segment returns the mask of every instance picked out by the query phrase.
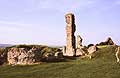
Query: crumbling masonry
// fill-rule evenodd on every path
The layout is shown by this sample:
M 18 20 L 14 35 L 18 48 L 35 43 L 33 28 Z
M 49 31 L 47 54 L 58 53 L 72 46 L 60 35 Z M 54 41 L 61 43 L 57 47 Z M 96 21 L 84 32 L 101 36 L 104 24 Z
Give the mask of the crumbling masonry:
M 76 42 L 74 34 L 76 30 L 75 22 L 75 18 L 73 14 L 71 13 L 69 13 L 65 15 L 66 21 L 66 32 L 67 36 L 66 41 L 66 52 L 64 52 L 64 55 L 69 56 L 74 56 L 76 51 L 75 50 L 76 46 Z

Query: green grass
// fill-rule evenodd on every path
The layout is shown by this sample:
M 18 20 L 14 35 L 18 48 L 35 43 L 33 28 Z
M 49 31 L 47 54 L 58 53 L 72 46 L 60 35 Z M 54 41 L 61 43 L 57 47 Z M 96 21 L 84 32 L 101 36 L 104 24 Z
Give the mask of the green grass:
M 99 47 L 99 51 L 98 49 L 96 57 L 91 60 L 87 58 L 83 59 L 77 58 L 77 60 L 72 60 L 68 62 L 51 63 L 43 63 L 38 65 L 22 66 L 12 66 L 6 65 L 0 66 L 0 78 L 120 78 L 120 65 L 116 63 L 115 52 L 115 47 L 111 46 L 105 46 L 103 47 Z

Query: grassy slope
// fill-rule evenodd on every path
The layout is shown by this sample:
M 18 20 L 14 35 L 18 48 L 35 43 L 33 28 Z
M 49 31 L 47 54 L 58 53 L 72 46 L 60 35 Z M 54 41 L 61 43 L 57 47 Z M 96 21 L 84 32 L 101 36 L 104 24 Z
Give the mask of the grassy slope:
M 87 59 L 88 58 L 84 59 L 79 59 L 68 62 L 51 63 L 46 63 L 48 64 L 44 63 L 39 65 L 23 66 L 0 66 L 0 78 L 120 78 L 120 65 L 116 63 L 115 52 L 114 53 L 115 47 L 108 46 L 106 47 L 100 47 L 99 51 L 98 52 L 96 57 L 91 60 Z

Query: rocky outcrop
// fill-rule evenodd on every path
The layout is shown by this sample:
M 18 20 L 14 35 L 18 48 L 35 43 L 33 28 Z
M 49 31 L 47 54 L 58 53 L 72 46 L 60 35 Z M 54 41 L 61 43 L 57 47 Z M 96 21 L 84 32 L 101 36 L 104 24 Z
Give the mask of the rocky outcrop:
M 63 52 L 56 52 L 55 55 L 55 57 L 59 58 L 63 58 Z
M 76 51 L 76 56 L 81 56 L 85 55 L 85 51 L 80 48 L 79 47 Z
M 95 46 L 90 46 L 88 49 L 88 53 L 91 54 L 97 51 L 97 47 L 94 45 Z
M 101 43 L 97 44 L 98 46 L 101 45 L 115 45 L 115 44 L 112 39 L 113 38 L 108 37 L 106 41 L 104 42 L 99 42 Z
M 51 52 L 49 53 L 50 52 L 46 53 L 43 57 L 43 60 L 41 61 L 52 62 L 56 59 L 54 55 L 55 54 Z
M 21 65 L 32 64 L 36 62 L 36 60 L 37 62 L 39 58 L 37 52 L 38 54 L 38 50 L 35 48 L 31 48 L 33 49 L 28 50 L 24 48 L 11 48 L 8 52 L 7 57 L 8 55 L 7 59 L 9 64 L 15 65 L 20 64 Z
M 58 52 L 53 53 L 55 52 L 49 52 L 44 55 L 42 59 L 42 61 L 47 62 L 58 62 L 63 61 L 64 57 L 63 59 L 63 52 L 60 51 Z
M 91 60 L 92 58 L 92 56 L 93 58 L 97 50 L 98 49 L 96 45 L 92 45 L 94 46 L 90 46 L 88 49 L 88 55 Z

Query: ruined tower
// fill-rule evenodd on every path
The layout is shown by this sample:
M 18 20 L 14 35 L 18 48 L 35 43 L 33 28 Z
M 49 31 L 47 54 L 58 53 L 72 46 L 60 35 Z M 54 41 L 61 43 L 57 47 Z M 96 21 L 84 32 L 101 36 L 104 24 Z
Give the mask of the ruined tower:
M 82 47 L 82 40 L 83 40 L 80 35 L 77 35 L 77 45 L 76 43 L 77 48 L 76 46 L 77 49 Z
M 66 51 L 65 55 L 68 56 L 74 56 L 76 52 L 75 50 L 76 46 L 75 44 L 76 44 L 75 38 L 74 34 L 76 30 L 75 21 L 75 19 L 74 14 L 70 13 L 69 13 L 65 15 L 66 21 L 66 32 L 67 36 L 66 41 L 67 45 L 66 46 Z

